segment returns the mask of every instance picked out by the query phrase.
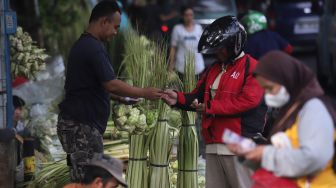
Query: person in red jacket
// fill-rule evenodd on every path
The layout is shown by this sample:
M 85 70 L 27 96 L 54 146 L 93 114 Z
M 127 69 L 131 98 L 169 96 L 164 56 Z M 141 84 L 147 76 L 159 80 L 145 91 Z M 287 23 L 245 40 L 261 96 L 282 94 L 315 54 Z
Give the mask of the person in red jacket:
M 205 54 L 214 54 L 217 58 L 217 62 L 207 69 L 197 84 L 196 88 L 190 93 L 183 93 L 168 89 L 164 93 L 163 100 L 169 105 L 185 110 L 202 112 L 202 134 L 206 143 L 206 188 L 212 188 L 223 187 L 227 188 L 250 187 L 251 183 L 245 168 L 239 163 L 233 153 L 231 153 L 223 142 L 222 137 L 225 129 L 229 129 L 239 134 L 247 135 L 258 129 L 263 127 L 266 109 L 261 112 L 256 110 L 263 98 L 264 91 L 258 84 L 252 73 L 256 66 L 257 62 L 254 58 L 243 52 L 243 48 L 246 41 L 246 32 L 244 28 L 234 16 L 226 16 L 216 20 L 205 29 L 198 44 L 198 52 Z

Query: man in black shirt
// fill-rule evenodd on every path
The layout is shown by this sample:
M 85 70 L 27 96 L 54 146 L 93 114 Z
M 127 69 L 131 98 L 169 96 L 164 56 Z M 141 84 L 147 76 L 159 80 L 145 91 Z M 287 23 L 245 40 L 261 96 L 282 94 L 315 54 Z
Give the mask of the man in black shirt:
M 106 128 L 108 117 L 110 113 L 110 98 L 117 100 L 123 100 L 125 96 L 136 98 L 145 98 L 151 100 L 159 99 L 163 93 L 160 89 L 152 88 L 141 88 L 133 87 L 120 80 L 116 79 L 108 54 L 103 43 L 107 41 L 117 34 L 121 19 L 120 10 L 116 2 L 112 1 L 102 1 L 96 5 L 92 11 L 87 30 L 80 37 L 73 46 L 70 52 L 68 60 L 65 87 L 65 99 L 59 104 L 60 111 L 57 132 L 63 147 L 67 154 L 68 164 L 70 167 L 72 181 L 81 181 L 85 170 L 83 166 L 78 166 L 77 163 L 85 161 L 96 153 L 103 153 L 103 148 L 102 135 Z

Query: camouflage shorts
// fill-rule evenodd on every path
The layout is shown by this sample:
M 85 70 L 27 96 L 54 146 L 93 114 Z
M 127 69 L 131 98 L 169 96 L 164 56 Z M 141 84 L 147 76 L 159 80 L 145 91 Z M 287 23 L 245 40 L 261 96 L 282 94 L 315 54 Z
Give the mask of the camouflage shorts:
M 80 182 L 83 177 L 86 169 L 82 166 L 76 164 L 80 162 L 85 162 L 89 159 L 92 158 L 95 153 L 103 153 L 103 140 L 102 136 L 97 129 L 90 125 L 76 122 L 72 120 L 65 119 L 59 116 L 58 120 L 57 129 L 57 133 L 64 150 L 67 154 L 68 165 L 70 166 L 70 170 L 71 180 L 74 182 Z M 70 157 L 71 156 L 77 156 L 75 157 Z

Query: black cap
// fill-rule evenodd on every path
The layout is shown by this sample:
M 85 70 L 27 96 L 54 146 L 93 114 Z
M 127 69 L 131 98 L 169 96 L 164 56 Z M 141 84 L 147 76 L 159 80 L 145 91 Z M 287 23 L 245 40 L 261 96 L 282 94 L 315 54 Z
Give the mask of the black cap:
M 15 108 L 22 107 L 26 104 L 25 103 L 23 99 L 15 95 L 13 95 L 13 104 Z

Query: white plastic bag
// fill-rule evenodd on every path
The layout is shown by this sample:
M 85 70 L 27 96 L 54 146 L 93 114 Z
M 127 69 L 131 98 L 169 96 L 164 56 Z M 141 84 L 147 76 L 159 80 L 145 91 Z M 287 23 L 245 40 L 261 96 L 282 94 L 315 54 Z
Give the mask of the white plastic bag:
M 39 104 L 46 104 L 50 103 L 58 98 L 63 95 L 64 88 L 65 74 L 65 70 L 63 61 L 62 57 L 58 56 L 51 62 L 47 63 L 46 70 L 40 72 L 37 75 L 36 81 L 30 81 L 19 86 L 13 89 L 13 94 L 18 96 L 22 98 L 26 103 L 26 105 Z

